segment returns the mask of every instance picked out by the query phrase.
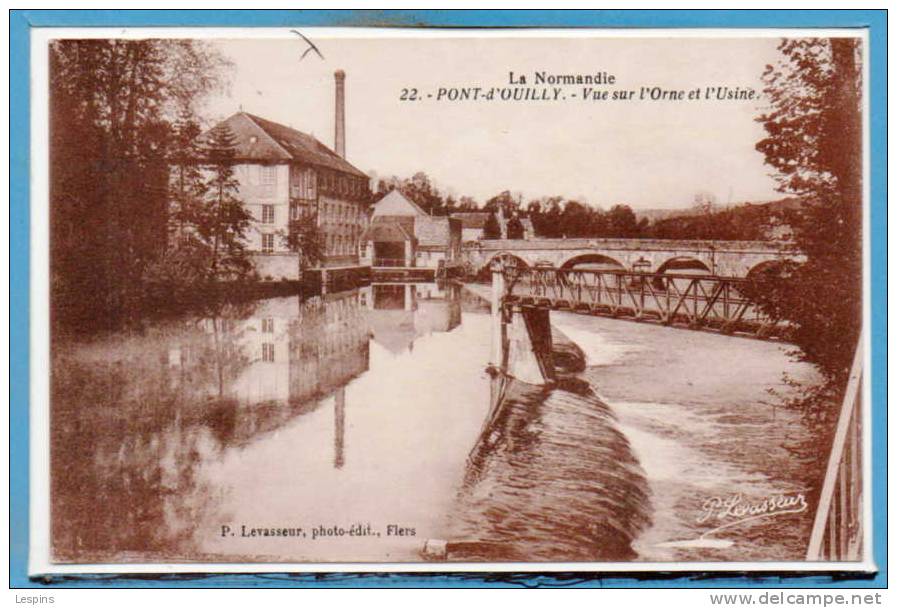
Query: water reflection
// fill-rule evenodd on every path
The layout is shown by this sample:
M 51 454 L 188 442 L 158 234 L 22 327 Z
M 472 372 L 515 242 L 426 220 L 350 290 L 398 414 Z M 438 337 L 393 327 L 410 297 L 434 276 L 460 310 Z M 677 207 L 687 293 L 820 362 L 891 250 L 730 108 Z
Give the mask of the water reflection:
M 301 301 L 298 297 L 273 299 L 257 302 L 250 314 L 243 316 L 228 308 L 216 316 L 195 321 L 193 330 L 172 338 L 168 353 L 168 362 L 175 382 L 182 381 L 179 387 L 190 401 L 216 399 L 227 403 L 232 407 L 216 408 L 211 427 L 222 446 L 243 445 L 281 426 L 291 418 L 319 407 L 327 396 L 339 393 L 348 382 L 369 369 L 369 332 L 361 305 L 361 291 L 357 289 L 343 293 L 319 295 Z M 204 374 L 210 375 L 214 382 L 198 386 L 190 385 L 189 380 Z M 337 436 L 334 440 L 335 447 L 342 442 Z
M 413 351 L 413 343 L 419 337 L 436 332 L 448 332 L 458 326 L 461 320 L 460 286 L 453 284 L 375 284 L 370 287 L 370 298 L 365 300 L 369 312 L 368 316 L 373 332 L 373 339 L 393 353 L 409 352 Z
M 382 383 L 397 374 L 393 371 L 366 379 L 366 391 L 347 391 L 347 386 L 358 378 L 371 376 L 371 335 L 390 352 L 412 352 L 415 340 L 459 327 L 461 317 L 457 287 L 421 284 L 374 286 L 307 298 L 277 298 L 239 306 L 223 306 L 207 317 L 154 326 L 141 335 L 116 335 L 82 344 L 54 345 L 52 384 L 52 533 L 54 558 L 58 561 L 215 559 L 247 551 L 210 545 L 207 532 L 254 498 L 232 481 L 243 474 L 233 458 L 237 453 L 247 456 L 275 443 L 282 432 L 304 437 L 308 445 L 293 445 L 293 454 L 282 452 L 277 457 L 298 467 L 316 461 L 323 439 L 329 436 L 329 470 L 348 470 L 354 408 L 365 406 L 382 390 L 385 399 L 397 400 Z M 379 440 L 394 442 L 393 435 L 359 413 L 358 424 Z M 329 409 L 328 431 L 323 433 L 316 412 Z M 365 453 L 362 439 L 357 455 L 377 460 L 378 453 Z M 249 474 L 264 476 L 267 463 Z M 315 415 L 298 428 L 294 421 Z M 437 418 L 433 431 L 446 425 Z

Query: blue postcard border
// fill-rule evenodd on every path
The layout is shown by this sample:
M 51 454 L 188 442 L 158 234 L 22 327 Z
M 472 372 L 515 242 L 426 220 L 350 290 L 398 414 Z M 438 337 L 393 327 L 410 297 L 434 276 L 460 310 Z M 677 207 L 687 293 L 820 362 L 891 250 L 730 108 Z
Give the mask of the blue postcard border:
M 473 587 L 496 586 L 554 587 L 563 586 L 681 588 L 784 587 L 887 588 L 887 64 L 887 10 L 283 10 L 15 10 L 10 12 L 10 255 L 10 588 L 107 587 L 171 588 L 272 587 Z M 293 27 L 300 26 L 454 27 L 463 28 L 488 27 L 797 28 L 866 28 L 869 32 L 871 199 L 870 219 L 871 259 L 871 358 L 874 558 L 880 572 L 864 578 L 826 574 L 664 573 L 616 573 L 597 576 L 586 573 L 297 574 L 164 575 L 160 577 L 96 575 L 55 577 L 47 582 L 27 578 L 29 485 L 29 407 L 30 129 L 30 29 L 34 27 L 184 26 L 203 27 Z

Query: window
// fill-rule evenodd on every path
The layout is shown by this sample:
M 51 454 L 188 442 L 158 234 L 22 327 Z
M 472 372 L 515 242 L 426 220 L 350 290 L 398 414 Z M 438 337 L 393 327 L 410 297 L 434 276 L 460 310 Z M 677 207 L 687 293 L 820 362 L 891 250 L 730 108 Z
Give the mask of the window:
M 274 347 L 274 343 L 262 343 L 262 360 L 265 362 L 275 362 Z
M 262 251 L 266 253 L 270 253 L 274 251 L 274 234 L 262 234 Z
M 289 216 L 291 221 L 299 219 L 299 207 L 297 203 L 291 201 L 289 211 Z
M 263 166 L 261 173 L 261 182 L 264 193 L 268 196 L 273 196 L 276 190 L 277 176 L 277 166 Z
M 275 223 L 275 214 L 274 205 L 262 205 L 262 223 Z
M 274 333 L 274 322 L 273 318 L 262 318 L 262 333 Z
M 306 200 L 310 200 L 316 198 L 316 175 L 314 170 L 310 168 L 294 167 L 292 171 L 293 179 L 293 195 Z

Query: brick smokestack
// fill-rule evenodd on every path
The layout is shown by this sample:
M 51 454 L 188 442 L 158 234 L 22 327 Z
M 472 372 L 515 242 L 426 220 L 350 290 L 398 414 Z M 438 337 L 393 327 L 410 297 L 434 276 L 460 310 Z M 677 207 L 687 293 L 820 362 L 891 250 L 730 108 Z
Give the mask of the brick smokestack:
M 338 70 L 334 73 L 335 81 L 335 136 L 334 149 L 337 155 L 343 158 L 346 158 L 345 143 L 345 72 L 342 70 Z

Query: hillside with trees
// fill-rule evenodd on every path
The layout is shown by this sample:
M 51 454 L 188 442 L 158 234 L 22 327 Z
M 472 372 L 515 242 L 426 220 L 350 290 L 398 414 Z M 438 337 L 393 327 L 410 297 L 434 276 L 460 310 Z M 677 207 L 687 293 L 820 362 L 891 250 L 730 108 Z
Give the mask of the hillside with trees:
M 402 179 L 395 177 L 378 180 L 375 201 L 395 188 L 432 215 L 448 215 L 452 213 L 479 210 L 497 213 L 500 209 L 509 220 L 509 230 L 514 235 L 522 235 L 521 219 L 530 218 L 537 238 L 632 238 L 740 240 L 787 240 L 790 236 L 789 224 L 800 208 L 800 200 L 794 197 L 767 203 L 748 203 L 719 207 L 707 193 L 697 193 L 692 207 L 658 214 L 655 219 L 641 216 L 627 204 L 615 204 L 606 210 L 581 201 L 558 196 L 544 197 L 523 202 L 523 197 L 505 190 L 479 204 L 470 196 L 457 197 L 442 192 L 424 172 L 417 172 L 410 178 Z M 490 238 L 498 238 L 498 221 L 490 229 Z

